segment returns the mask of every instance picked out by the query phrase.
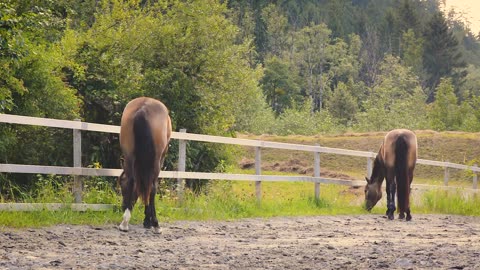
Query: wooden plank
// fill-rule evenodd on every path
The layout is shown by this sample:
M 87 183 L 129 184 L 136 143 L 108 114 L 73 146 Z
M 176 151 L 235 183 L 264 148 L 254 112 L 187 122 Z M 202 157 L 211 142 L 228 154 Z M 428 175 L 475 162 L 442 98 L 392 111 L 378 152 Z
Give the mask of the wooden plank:
M 318 152 L 314 152 L 314 177 L 320 177 L 320 153 Z M 320 195 L 320 183 L 316 182 L 314 184 L 314 196 L 316 200 L 318 200 Z
M 79 204 L 73 203 L 75 204 L 55 203 L 0 203 L 0 211 L 39 211 L 43 210 L 56 211 L 64 209 L 69 208 L 73 211 L 88 211 L 86 210 L 95 211 L 106 211 L 114 209 L 114 205 L 108 204 Z
M 364 186 L 365 182 L 360 180 L 344 180 L 327 178 L 304 176 L 255 175 L 241 174 L 217 173 L 188 172 L 169 171 L 161 171 L 159 177 L 163 178 L 172 178 L 218 180 L 256 181 L 261 181 L 284 182 L 290 181 L 295 182 L 305 182 L 331 184 L 336 184 L 352 186 Z M 82 168 L 47 166 L 8 164 L 0 164 L 0 172 L 21 173 L 52 174 L 75 175 L 74 174 L 92 176 L 110 176 L 115 177 L 120 175 L 122 171 L 121 169 L 104 169 Z M 414 185 L 411 186 L 429 186 L 427 185 Z M 434 186 L 430 185 L 429 187 L 441 187 L 443 186 Z
M 233 144 L 247 146 L 251 146 L 255 147 L 257 146 L 261 146 L 261 141 L 255 140 L 242 139 L 226 137 L 207 135 L 188 133 L 176 132 L 172 132 L 172 138 L 174 139 L 185 140 L 192 140 L 197 141 L 214 143 Z
M 177 170 L 180 171 L 184 172 L 186 169 L 186 141 L 184 140 L 179 140 L 179 151 L 178 162 L 178 166 Z M 177 193 L 180 200 L 180 201 L 183 200 L 183 196 L 185 183 L 185 179 L 181 178 L 177 178 Z M 186 133 L 186 129 L 181 129 L 180 132 L 182 133 Z
M 412 189 L 423 190 L 433 190 L 437 189 L 442 190 L 463 191 L 471 192 L 475 193 L 479 193 L 480 191 L 479 189 L 466 188 L 462 187 L 454 186 L 432 185 L 422 184 L 412 184 Z
M 119 176 L 123 170 L 121 169 L 111 169 L 79 168 L 72 167 L 52 166 L 33 165 L 13 164 L 0 164 L 0 172 L 11 173 L 21 173 L 44 174 L 72 175 L 98 176 Z
M 120 133 L 120 127 L 113 125 L 108 125 L 92 123 L 76 121 L 67 120 L 63 120 L 44 118 L 24 116 L 4 114 L 0 114 L 0 122 L 15 124 L 30 125 L 50 127 L 58 128 L 77 129 L 81 130 L 102 132 L 111 133 Z
M 473 178 L 473 182 L 472 187 L 473 189 L 477 189 L 478 187 L 478 174 L 476 173 L 474 173 Z M 477 164 L 474 164 L 474 168 L 478 167 L 477 166 Z
M 81 168 L 82 166 L 82 149 L 81 130 L 75 129 L 73 129 L 73 166 L 77 168 Z M 74 198 L 75 203 L 81 203 L 82 201 L 83 184 L 83 180 L 82 176 L 78 175 L 75 175 L 74 178 L 73 190 Z
M 261 174 L 261 148 L 259 147 L 255 147 L 255 174 L 258 176 L 262 175 Z M 261 181 L 256 181 L 255 184 L 255 190 L 257 201 L 257 202 L 261 202 L 262 192 L 262 188 Z

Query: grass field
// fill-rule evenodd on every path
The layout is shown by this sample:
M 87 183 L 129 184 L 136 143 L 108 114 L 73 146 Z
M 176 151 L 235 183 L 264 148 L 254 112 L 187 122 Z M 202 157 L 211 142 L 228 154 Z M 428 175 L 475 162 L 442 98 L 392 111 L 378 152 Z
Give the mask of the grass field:
M 321 199 L 316 201 L 313 197 L 313 183 L 296 183 L 270 182 L 262 183 L 262 200 L 259 204 L 255 197 L 255 183 L 238 181 L 215 181 L 209 185 L 209 193 L 196 196 L 187 193 L 183 202 L 179 202 L 176 197 L 167 197 L 157 200 L 157 213 L 161 222 L 168 222 L 178 220 L 227 220 L 252 217 L 294 216 L 317 215 L 370 214 L 362 208 L 362 190 L 353 191 L 347 187 L 336 185 L 321 185 Z M 117 225 L 121 220 L 122 213 L 118 207 L 114 210 L 101 212 L 88 211 L 84 212 L 75 212 L 67 209 L 56 211 L 19 212 L 0 212 L 0 226 L 17 227 L 34 227 L 64 224 Z M 474 195 L 466 197 L 458 192 L 447 192 L 433 190 L 425 193 L 412 204 L 412 214 L 419 213 L 438 213 L 480 216 L 480 197 Z M 142 204 L 137 204 L 132 215 L 132 223 L 141 224 L 143 217 L 143 208 Z M 384 203 L 376 206 L 372 211 L 373 214 L 383 214 L 385 210 Z M 117 207 L 121 205 L 117 196 Z

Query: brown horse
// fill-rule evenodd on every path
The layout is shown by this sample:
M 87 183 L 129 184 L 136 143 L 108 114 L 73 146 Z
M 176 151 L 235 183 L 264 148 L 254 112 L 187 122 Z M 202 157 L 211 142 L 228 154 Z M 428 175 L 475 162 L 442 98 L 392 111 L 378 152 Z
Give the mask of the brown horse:
M 387 133 L 375 159 L 372 174 L 370 179 L 366 178 L 367 184 L 365 187 L 365 207 L 369 212 L 382 197 L 381 187 L 385 177 L 386 179 L 387 207 L 386 214 L 390 220 L 394 220 L 395 204 L 395 194 L 397 191 L 397 196 L 399 212 L 399 219 L 405 218 L 405 212 L 407 221 L 411 221 L 410 206 L 410 186 L 413 180 L 413 172 L 415 167 L 417 156 L 417 140 L 416 136 L 412 131 L 404 129 L 396 129 Z
M 145 97 L 140 97 L 129 102 L 124 109 L 121 121 L 120 144 L 124 159 L 123 166 L 124 170 L 118 179 L 120 184 L 123 200 L 122 204 L 123 216 L 123 220 L 118 229 L 124 231 L 128 231 L 128 225 L 132 210 L 138 197 L 141 197 L 145 206 L 145 218 L 143 224 L 145 228 L 154 228 L 155 232 L 159 232 L 159 226 L 156 214 L 154 201 L 158 183 L 158 176 L 166 154 L 171 134 L 171 121 L 168 114 L 168 110 L 164 104 L 157 100 Z

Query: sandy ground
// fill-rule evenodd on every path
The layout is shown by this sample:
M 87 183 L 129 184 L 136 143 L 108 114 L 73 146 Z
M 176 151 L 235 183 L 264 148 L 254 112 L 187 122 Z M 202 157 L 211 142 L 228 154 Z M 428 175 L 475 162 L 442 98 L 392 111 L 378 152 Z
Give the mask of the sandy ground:
M 0 269 L 296 269 L 375 269 L 379 268 L 400 269 L 480 269 L 480 218 L 444 215 L 413 215 L 413 222 L 407 222 L 398 220 L 388 221 L 383 216 L 373 215 L 346 216 L 284 217 L 265 219 L 246 219 L 234 221 L 187 221 L 162 223 L 162 234 L 156 234 L 137 225 L 133 225 L 128 233 L 121 232 L 112 225 L 97 227 L 64 225 L 35 229 L 22 229 L 0 228 Z

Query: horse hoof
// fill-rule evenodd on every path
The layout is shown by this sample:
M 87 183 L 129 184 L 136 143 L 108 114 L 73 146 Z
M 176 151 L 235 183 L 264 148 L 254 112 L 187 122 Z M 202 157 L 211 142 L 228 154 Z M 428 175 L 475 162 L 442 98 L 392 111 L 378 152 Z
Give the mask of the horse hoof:
M 406 221 L 411 221 L 412 219 L 412 217 L 411 216 L 407 216 L 406 219 Z
M 127 232 L 129 229 L 128 225 L 124 226 L 123 224 L 120 224 L 118 227 L 119 230 L 125 232 Z
M 399 219 L 403 220 L 405 217 L 406 216 L 402 213 L 403 214 L 399 214 Z
M 389 213 L 388 218 L 390 220 L 394 220 L 394 215 L 392 214 L 390 215 Z
M 154 227 L 153 230 L 155 234 L 161 234 L 162 232 L 160 228 L 161 227 Z

